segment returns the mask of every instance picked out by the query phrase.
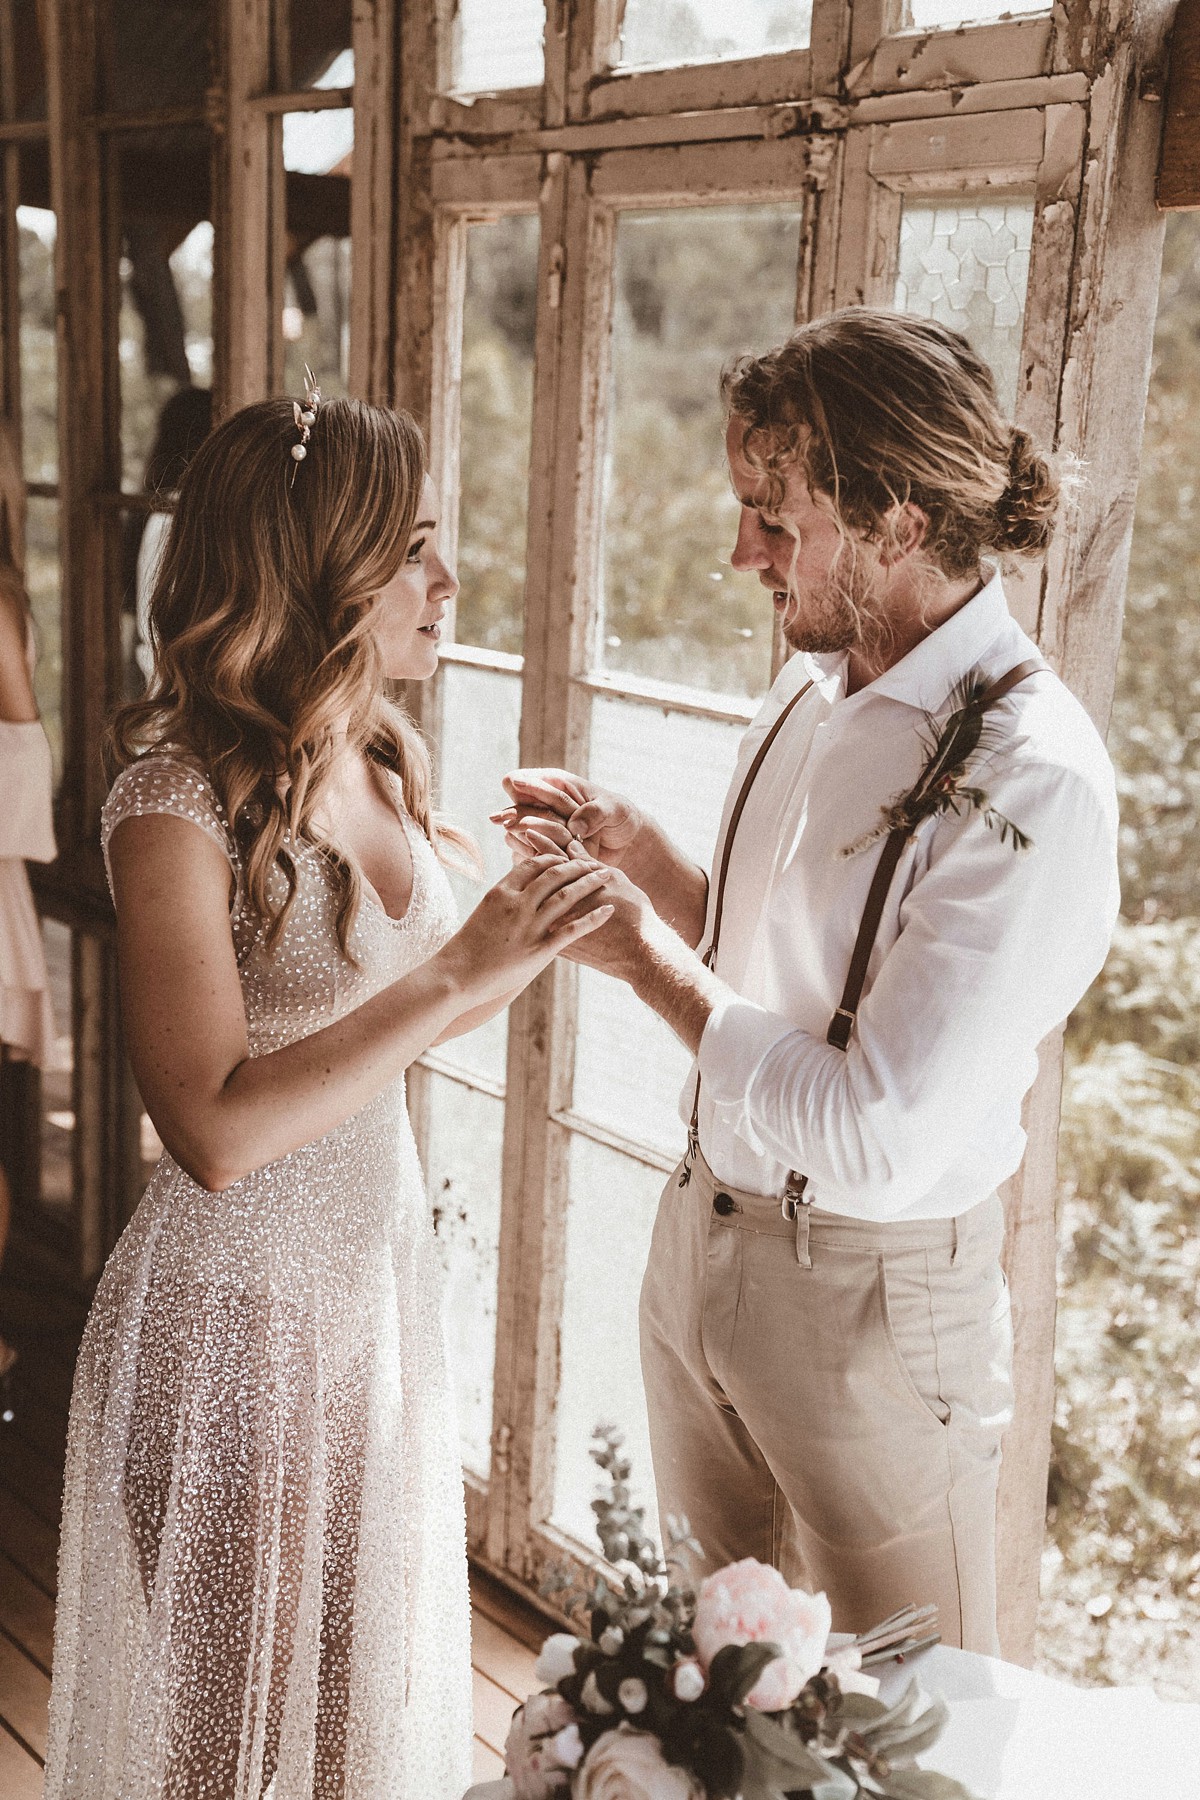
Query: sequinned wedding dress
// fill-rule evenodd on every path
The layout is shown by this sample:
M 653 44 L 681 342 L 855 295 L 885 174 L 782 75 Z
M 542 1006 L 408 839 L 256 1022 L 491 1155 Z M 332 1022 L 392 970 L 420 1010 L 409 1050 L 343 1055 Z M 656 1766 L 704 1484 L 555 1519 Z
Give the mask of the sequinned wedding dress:
M 81 1350 L 72 1398 L 45 1800 L 456 1800 L 470 1780 L 470 1661 L 462 1482 L 439 1304 L 440 1270 L 401 1077 L 339 1128 L 214 1194 L 203 1189 L 165 1154 L 101 1279 Z M 359 969 L 339 953 L 333 896 L 319 851 L 300 851 L 298 897 L 273 956 L 235 896 L 232 922 L 252 1055 L 262 1055 L 325 1026 L 433 954 L 457 925 L 449 884 L 421 830 L 406 818 L 415 871 L 411 905 L 397 922 L 365 891 L 351 941 Z M 238 876 L 238 857 L 210 783 L 190 765 L 154 752 L 118 777 L 104 810 L 104 843 L 122 818 L 156 811 L 188 817 L 220 843 Z

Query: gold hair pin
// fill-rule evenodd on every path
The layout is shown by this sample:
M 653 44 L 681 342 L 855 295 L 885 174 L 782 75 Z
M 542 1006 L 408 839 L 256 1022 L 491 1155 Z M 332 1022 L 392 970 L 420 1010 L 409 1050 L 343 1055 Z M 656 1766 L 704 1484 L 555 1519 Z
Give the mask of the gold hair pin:
M 291 456 L 296 466 L 306 458 L 308 452 L 307 447 L 322 399 L 321 391 L 314 372 L 306 362 L 304 370 L 306 381 L 303 407 L 298 401 L 293 401 L 293 412 L 296 427 L 300 435 L 298 442 L 291 447 Z M 294 484 L 296 470 L 294 466 L 290 485 Z

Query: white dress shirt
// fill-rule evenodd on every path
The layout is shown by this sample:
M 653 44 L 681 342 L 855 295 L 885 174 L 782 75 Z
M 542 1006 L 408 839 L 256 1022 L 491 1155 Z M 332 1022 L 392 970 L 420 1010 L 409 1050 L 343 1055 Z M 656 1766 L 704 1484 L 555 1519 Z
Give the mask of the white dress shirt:
M 881 841 L 848 858 L 841 853 L 881 823 L 881 808 L 914 785 L 928 753 L 926 713 L 945 720 L 956 684 L 973 669 L 992 681 L 1038 650 L 1010 616 L 998 573 L 957 613 L 869 686 L 847 697 L 845 656 L 793 655 L 744 737 L 718 840 L 718 861 L 732 806 L 757 747 L 787 702 L 812 678 L 761 767 L 734 837 L 716 971 L 738 996 L 716 1006 L 699 1044 L 701 1148 L 718 1178 L 763 1195 L 782 1191 L 790 1167 L 807 1174 L 815 1207 L 859 1218 L 895 1220 L 957 1215 L 983 1200 L 1018 1167 L 1024 1151 L 1021 1103 L 1037 1072 L 1036 1046 L 1072 1010 L 1103 965 L 1119 905 L 1115 781 L 1102 741 L 1082 707 L 1053 673 L 1039 673 L 1008 695 L 990 714 L 997 739 L 972 761 L 968 779 L 1033 840 L 1019 852 L 973 810 L 925 821 L 903 852 L 887 899 L 848 1053 L 826 1044 L 828 1022 L 840 1000 Z M 690 1117 L 695 1070 L 681 1102 Z

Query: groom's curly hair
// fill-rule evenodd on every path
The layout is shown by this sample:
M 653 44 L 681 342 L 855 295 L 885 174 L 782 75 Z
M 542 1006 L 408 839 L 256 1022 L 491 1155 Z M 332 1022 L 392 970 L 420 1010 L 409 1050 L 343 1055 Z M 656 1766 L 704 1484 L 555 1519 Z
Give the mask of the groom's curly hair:
M 912 502 L 929 520 L 923 547 L 931 567 L 950 580 L 974 574 L 989 551 L 1000 556 L 1038 554 L 1049 545 L 1058 506 L 1060 481 L 1028 433 L 1010 423 L 999 406 L 992 372 L 963 336 L 937 321 L 872 308 L 847 307 L 800 327 L 783 345 L 764 354 L 740 358 L 722 376 L 722 392 L 730 418 L 745 426 L 741 448 L 748 462 L 766 478 L 768 504 L 778 510 L 789 473 L 801 468 L 811 492 L 827 496 L 846 535 L 887 544 L 898 507 Z

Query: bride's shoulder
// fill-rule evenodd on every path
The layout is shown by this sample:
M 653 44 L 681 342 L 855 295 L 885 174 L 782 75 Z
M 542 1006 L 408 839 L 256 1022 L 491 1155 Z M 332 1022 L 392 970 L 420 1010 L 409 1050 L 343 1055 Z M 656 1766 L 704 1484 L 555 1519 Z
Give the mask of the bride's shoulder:
M 190 820 L 218 842 L 227 855 L 232 856 L 234 847 L 225 812 L 212 781 L 198 760 L 182 749 L 169 746 L 146 751 L 124 768 L 115 778 L 101 813 L 101 836 L 106 855 L 109 841 L 117 826 L 128 818 L 153 814 L 165 814 Z

